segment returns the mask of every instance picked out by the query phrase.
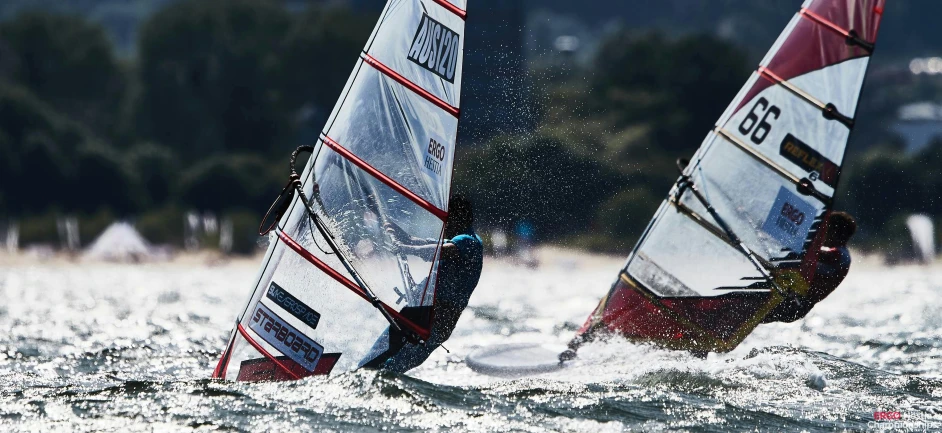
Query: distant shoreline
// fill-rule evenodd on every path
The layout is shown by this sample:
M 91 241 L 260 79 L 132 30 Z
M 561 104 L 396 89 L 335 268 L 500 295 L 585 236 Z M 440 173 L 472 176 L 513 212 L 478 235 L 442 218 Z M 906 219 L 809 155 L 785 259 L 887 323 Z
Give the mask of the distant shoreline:
M 128 261 L 123 262 L 92 259 L 83 257 L 83 253 L 47 252 L 31 251 L 27 249 L 14 253 L 0 250 L 0 267 L 29 266 L 62 266 L 92 264 L 131 265 L 159 265 L 163 264 L 189 266 L 217 266 L 222 265 L 257 266 L 264 254 L 263 249 L 252 255 L 226 255 L 214 250 L 201 250 L 193 252 L 178 252 L 170 255 L 166 258 L 138 262 Z M 552 245 L 544 245 L 534 248 L 532 256 L 536 260 L 531 263 L 525 263 L 511 253 L 501 256 L 486 256 L 485 266 L 504 267 L 522 266 L 536 269 L 562 267 L 603 267 L 617 269 L 624 265 L 627 256 L 590 252 L 583 250 Z M 887 265 L 883 256 L 879 254 L 865 254 L 858 250 L 852 250 L 853 265 L 851 269 L 865 269 L 908 266 L 921 267 L 916 263 L 902 263 L 895 265 Z M 933 268 L 942 266 L 941 261 L 928 265 Z

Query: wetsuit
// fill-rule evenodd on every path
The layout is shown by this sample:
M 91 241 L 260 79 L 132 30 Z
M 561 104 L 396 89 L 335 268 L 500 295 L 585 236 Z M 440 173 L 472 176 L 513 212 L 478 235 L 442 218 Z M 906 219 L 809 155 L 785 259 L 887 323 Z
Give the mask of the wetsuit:
M 424 345 L 420 345 L 399 341 L 390 341 L 388 328 L 376 342 L 370 352 L 361 363 L 361 367 L 379 368 L 400 372 L 405 372 L 422 364 L 431 354 L 436 349 L 449 338 L 461 314 L 467 306 L 470 297 L 479 280 L 483 263 L 483 247 L 481 239 L 474 233 L 473 228 L 444 242 L 454 244 L 457 248 L 457 260 L 440 260 L 434 304 L 434 319 L 429 339 Z M 423 281 L 419 286 L 425 285 Z
M 818 257 L 815 273 L 806 297 L 799 298 L 798 303 L 782 302 L 764 318 L 763 323 L 780 322 L 793 322 L 804 317 L 808 314 L 815 304 L 823 300 L 835 290 L 844 279 L 848 273 L 851 262 L 851 258 L 848 249 L 844 247 L 833 248 L 827 247 L 821 247 Z

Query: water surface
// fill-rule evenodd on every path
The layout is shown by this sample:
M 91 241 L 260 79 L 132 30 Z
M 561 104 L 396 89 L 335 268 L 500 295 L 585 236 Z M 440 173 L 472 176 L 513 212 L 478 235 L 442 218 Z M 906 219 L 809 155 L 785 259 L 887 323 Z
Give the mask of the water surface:
M 496 261 L 486 263 L 482 281 L 451 340 L 423 366 L 405 375 L 361 371 L 288 383 L 231 383 L 208 380 L 236 314 L 246 299 L 257 264 L 250 260 L 212 266 L 199 261 L 141 266 L 58 262 L 0 261 L 0 357 L 0 430 L 9 431 L 418 431 L 722 431 L 871 430 L 894 426 L 874 423 L 874 412 L 897 412 L 916 431 L 942 429 L 942 269 L 894 268 L 856 265 L 844 285 L 801 322 L 760 326 L 736 351 L 703 359 L 616 340 L 587 346 L 572 367 L 544 375 L 515 379 L 488 377 L 471 371 L 461 361 L 467 353 L 483 345 L 512 342 L 565 342 L 608 289 L 622 260 L 556 252 L 545 253 L 541 269 L 530 269 Z

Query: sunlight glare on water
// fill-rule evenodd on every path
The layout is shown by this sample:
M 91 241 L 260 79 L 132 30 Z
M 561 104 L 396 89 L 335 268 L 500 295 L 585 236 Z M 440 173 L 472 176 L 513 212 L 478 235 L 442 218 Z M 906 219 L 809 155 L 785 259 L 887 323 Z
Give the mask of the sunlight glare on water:
M 488 259 L 480 285 L 452 337 L 427 363 L 406 375 L 361 371 L 288 383 L 231 383 L 208 380 L 237 313 L 246 299 L 257 264 L 253 259 L 212 265 L 196 260 L 142 266 L 13 260 L 0 261 L 0 328 L 7 330 L 0 338 L 0 431 L 177 431 L 184 428 L 253 431 L 412 431 L 436 430 L 546 432 L 550 431 L 791 430 L 839 429 L 867 430 L 876 411 L 900 412 L 903 418 L 942 424 L 942 321 L 939 317 L 942 268 L 888 267 L 856 263 L 844 285 L 800 323 L 762 325 L 735 351 L 699 360 L 687 354 L 631 344 L 618 339 L 587 345 L 569 368 L 536 376 L 510 379 L 475 374 L 462 361 L 474 349 L 492 344 L 530 342 L 564 344 L 608 289 L 623 259 L 542 249 L 542 268 L 531 269 Z

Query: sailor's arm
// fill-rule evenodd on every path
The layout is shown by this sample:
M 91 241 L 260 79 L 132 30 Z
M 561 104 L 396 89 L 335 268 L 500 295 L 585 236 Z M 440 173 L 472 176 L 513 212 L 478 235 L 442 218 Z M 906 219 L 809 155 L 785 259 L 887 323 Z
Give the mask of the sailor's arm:
M 408 254 L 420 256 L 430 255 L 434 254 L 439 244 L 437 239 L 424 239 L 411 236 L 395 224 L 390 222 L 385 225 L 386 232 L 394 242 L 401 252 Z M 453 243 L 447 241 L 442 245 L 441 258 L 447 260 L 453 260 L 458 258 L 459 254 L 457 246 Z
M 434 254 L 438 246 L 437 242 L 420 245 L 400 245 L 400 249 L 403 253 L 420 256 L 430 255 Z M 452 260 L 458 258 L 458 249 L 456 245 L 450 242 L 446 242 L 442 245 L 441 254 L 442 260 Z
M 401 246 L 425 246 L 431 244 L 436 246 L 439 240 L 430 238 L 426 239 L 411 236 L 396 224 L 392 222 L 387 222 L 384 226 L 387 235 Z

